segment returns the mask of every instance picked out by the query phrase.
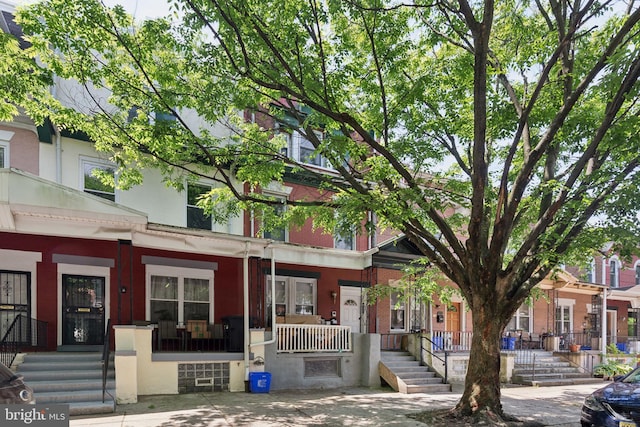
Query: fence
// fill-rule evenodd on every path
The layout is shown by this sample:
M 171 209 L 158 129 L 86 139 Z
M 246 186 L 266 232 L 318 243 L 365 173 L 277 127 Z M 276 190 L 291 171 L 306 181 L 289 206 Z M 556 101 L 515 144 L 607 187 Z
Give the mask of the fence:
M 294 324 L 276 324 L 277 344 L 277 352 L 288 352 L 292 353 L 301 352 L 352 352 L 351 330 L 350 326 L 322 325 Z

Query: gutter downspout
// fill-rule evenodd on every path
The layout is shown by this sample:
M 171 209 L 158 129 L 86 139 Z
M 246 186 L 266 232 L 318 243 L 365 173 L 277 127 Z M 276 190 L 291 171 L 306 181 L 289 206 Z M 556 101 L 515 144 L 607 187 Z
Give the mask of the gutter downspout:
M 271 293 L 272 299 L 271 303 L 272 335 L 271 339 L 259 342 L 249 344 L 249 351 L 251 347 L 268 345 L 276 342 L 277 335 L 276 332 L 276 305 L 274 300 L 275 296 L 275 252 L 273 247 L 270 242 L 268 246 L 271 250 Z
M 608 317 L 607 308 L 607 288 L 604 288 L 603 291 L 602 317 L 601 345 L 601 352 L 604 358 L 606 356 L 607 338 L 607 315 Z
M 243 257 L 243 318 L 244 326 L 243 324 L 244 336 L 244 360 L 245 374 L 244 376 L 245 384 L 248 384 L 249 378 L 250 337 L 249 322 L 249 261 L 248 263 L 249 255 L 249 242 L 245 241 L 245 249 Z
M 62 153 L 61 144 L 61 136 L 59 128 L 56 124 L 52 123 L 52 127 L 55 135 L 55 183 L 62 184 L 61 173 L 61 164 L 62 160 L 61 157 Z M 51 94 L 54 99 L 58 98 L 57 97 L 57 86 L 59 81 L 59 77 L 57 75 L 53 75 L 53 84 L 51 88 Z

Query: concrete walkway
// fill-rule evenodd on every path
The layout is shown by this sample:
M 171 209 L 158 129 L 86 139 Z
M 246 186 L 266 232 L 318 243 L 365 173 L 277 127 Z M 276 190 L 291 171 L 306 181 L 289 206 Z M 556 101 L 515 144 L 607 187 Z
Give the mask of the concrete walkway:
M 405 416 L 428 409 L 451 408 L 462 395 L 458 392 L 439 394 L 400 394 L 383 389 L 351 388 L 338 390 L 277 391 L 266 394 L 238 393 L 208 393 L 181 395 L 141 397 L 138 403 L 118 406 L 116 414 L 87 417 L 71 417 L 70 426 L 110 427 L 233 426 L 409 426 L 426 426 Z M 607 383 L 600 382 L 592 384 L 540 388 L 534 387 L 511 387 L 502 389 L 502 401 L 505 412 L 525 420 L 537 421 L 548 426 L 578 427 L 581 407 L 584 397 Z

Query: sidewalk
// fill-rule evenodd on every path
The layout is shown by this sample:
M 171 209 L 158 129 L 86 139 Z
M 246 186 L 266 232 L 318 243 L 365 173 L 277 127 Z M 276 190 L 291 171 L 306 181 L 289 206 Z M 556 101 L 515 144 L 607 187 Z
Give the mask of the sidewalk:
M 87 417 L 71 417 L 70 426 L 79 427 L 101 427 L 240 426 L 356 426 L 408 426 L 423 427 L 427 425 L 406 417 L 406 415 L 429 409 L 453 407 L 462 394 L 457 392 L 431 395 L 423 394 L 408 395 L 392 392 L 387 389 L 352 388 L 337 390 L 278 391 L 265 394 L 239 393 L 211 393 L 141 397 L 137 404 L 119 405 L 115 414 Z M 505 412 L 523 420 L 536 421 L 548 426 L 579 427 L 580 410 L 584 397 L 606 383 L 555 387 L 511 387 L 502 389 L 502 401 Z

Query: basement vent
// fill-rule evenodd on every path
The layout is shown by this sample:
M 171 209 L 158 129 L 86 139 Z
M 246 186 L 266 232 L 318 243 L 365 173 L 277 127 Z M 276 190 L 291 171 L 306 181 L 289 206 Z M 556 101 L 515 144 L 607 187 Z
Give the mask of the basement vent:
M 340 358 L 324 358 L 320 359 L 316 358 L 304 358 L 304 377 L 341 377 L 340 364 Z

